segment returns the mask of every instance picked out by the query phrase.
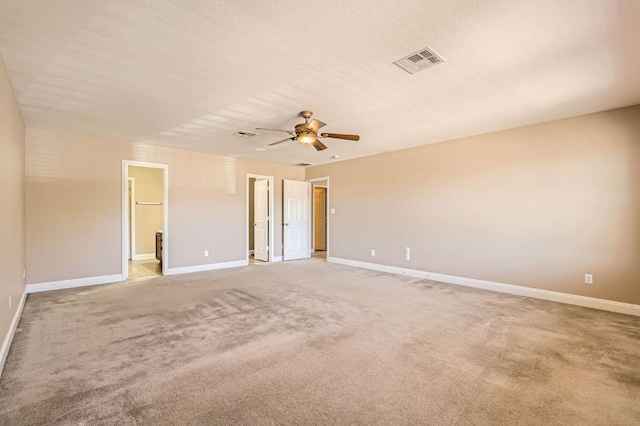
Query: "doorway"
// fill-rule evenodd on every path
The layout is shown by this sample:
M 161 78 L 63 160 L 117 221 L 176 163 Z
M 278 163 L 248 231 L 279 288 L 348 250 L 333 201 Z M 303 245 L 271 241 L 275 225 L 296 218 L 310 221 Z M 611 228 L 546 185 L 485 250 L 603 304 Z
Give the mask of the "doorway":
M 326 188 L 321 186 L 314 186 L 313 190 L 314 192 L 313 205 L 313 243 L 312 247 L 314 252 L 322 252 L 326 251 Z
M 131 161 L 124 160 L 123 165 L 123 201 L 122 205 L 123 215 L 123 256 L 122 271 L 123 279 L 131 279 L 157 276 L 166 274 L 168 262 L 168 252 L 167 248 L 168 234 L 168 169 L 166 165 Z
M 247 237 L 246 241 L 247 253 L 247 262 L 251 263 L 272 262 L 274 258 L 273 249 L 274 233 L 273 213 L 274 208 L 274 192 L 273 188 L 274 182 L 274 177 L 254 174 L 247 174 Z
M 329 254 L 329 221 L 330 217 L 329 200 L 329 177 L 309 179 L 311 186 L 311 218 L 310 222 L 311 232 L 311 240 L 310 242 L 312 257 L 328 258 Z

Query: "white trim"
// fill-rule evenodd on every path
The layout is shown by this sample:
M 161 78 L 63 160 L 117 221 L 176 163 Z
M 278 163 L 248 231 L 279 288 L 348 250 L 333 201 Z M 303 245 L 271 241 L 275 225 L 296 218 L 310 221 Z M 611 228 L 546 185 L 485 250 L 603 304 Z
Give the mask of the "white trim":
M 145 254 L 138 254 L 134 255 L 132 260 L 152 260 L 156 258 L 156 254 L 154 253 L 149 253 Z
M 99 276 L 65 280 L 31 284 L 27 284 L 26 289 L 27 293 L 35 293 L 47 291 L 89 286 L 119 282 L 124 281 L 122 274 L 115 274 L 113 275 Z
M 20 319 L 28 292 L 26 286 L 21 297 L 6 335 L 0 349 L 0 376 L 1 376 L 10 348 L 12 342 Z
M 135 225 L 136 221 L 136 217 L 135 212 L 136 212 L 135 205 L 128 205 L 132 203 L 131 202 L 135 203 L 135 178 L 128 177 L 126 181 L 131 182 L 131 196 L 127 198 L 127 210 L 131 212 L 131 220 L 127 222 L 130 232 L 131 239 L 127 245 L 127 255 L 128 259 L 135 260 L 134 258 L 136 245 L 135 231 L 136 231 Z
M 452 284 L 489 290 L 562 303 L 586 307 L 636 316 L 640 316 L 640 305 L 626 303 L 565 293 L 489 281 L 447 275 L 372 263 L 332 257 L 327 257 L 328 262 L 378 271 L 432 280 Z
M 547 300 L 555 302 L 569 304 L 597 309 L 614 312 L 632 315 L 636 316 L 640 316 L 640 305 L 631 304 L 627 303 L 608 300 L 564 293 L 552 291 L 547 291 Z
M 169 240 L 168 223 L 169 201 L 168 193 L 169 188 L 168 165 L 164 164 L 126 160 L 122 160 L 122 220 L 121 224 L 122 230 L 122 242 L 121 255 L 122 259 L 121 276 L 124 281 L 128 278 L 128 259 L 126 254 L 129 241 L 128 230 L 128 217 L 127 213 L 128 193 L 127 189 L 128 185 L 128 166 L 133 166 L 155 168 L 159 168 L 163 170 L 163 218 L 162 269 L 162 274 L 167 275 L 169 260 Z
M 254 255 L 255 250 L 249 250 L 249 255 L 251 255 L 249 256 Z
M 184 267 L 173 268 L 167 269 L 165 275 L 174 275 L 197 272 L 231 268 L 246 266 L 248 265 L 248 260 L 238 260 L 236 261 L 222 262 L 218 263 L 199 265 Z
M 325 198 L 325 202 L 326 232 L 326 238 L 325 245 L 327 258 L 327 262 L 330 256 L 330 222 L 331 218 L 330 211 L 330 180 L 329 176 L 322 177 L 309 179 L 305 180 L 311 183 L 311 192 L 313 192 L 313 187 L 316 186 L 326 188 Z M 310 247 L 313 248 L 314 244 L 313 238 L 314 232 L 310 232 L 311 236 Z M 315 182 L 326 181 L 326 185 L 317 185 L 313 183 Z M 313 215 L 315 210 L 312 208 L 311 217 L 313 221 Z M 311 226 L 315 226 L 313 222 L 310 222 L 310 229 L 312 229 Z M 313 196 L 311 202 L 313 208 Z
M 268 200 L 269 204 L 268 215 L 268 235 L 269 240 L 267 244 L 268 246 L 268 261 L 272 262 L 274 258 L 275 236 L 274 230 L 275 224 L 274 205 L 275 189 L 274 176 L 261 175 L 249 173 L 247 173 L 246 178 L 246 218 L 245 222 L 246 228 L 246 251 L 247 255 L 246 259 L 247 265 L 249 260 L 249 234 L 248 230 L 249 222 L 249 182 L 251 178 L 268 180 Z
M 274 256 L 273 261 L 274 262 L 282 262 L 283 260 L 283 256 Z

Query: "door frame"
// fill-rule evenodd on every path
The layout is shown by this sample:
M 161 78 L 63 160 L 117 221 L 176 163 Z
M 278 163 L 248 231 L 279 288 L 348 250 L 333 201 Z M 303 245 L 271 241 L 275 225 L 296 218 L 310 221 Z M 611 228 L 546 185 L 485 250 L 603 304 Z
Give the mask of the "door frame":
M 245 252 L 247 263 L 249 262 L 249 232 L 248 228 L 249 222 L 249 189 L 250 179 L 267 180 L 269 188 L 268 193 L 268 243 L 268 262 L 274 262 L 274 248 L 275 244 L 274 233 L 274 193 L 275 191 L 274 176 L 261 175 L 257 174 L 247 173 L 246 178 L 246 212 L 245 225 L 247 226 L 246 231 Z
M 168 165 L 164 164 L 127 160 L 122 160 L 122 248 L 121 252 L 122 264 L 122 276 L 125 281 L 128 277 L 128 260 L 126 254 L 126 248 L 129 243 L 128 230 L 129 226 L 128 209 L 128 192 L 129 166 L 145 167 L 152 168 L 158 168 L 163 170 L 163 220 L 162 275 L 167 275 L 169 255 L 168 243 L 169 239 L 168 224 L 168 206 L 169 202 L 168 193 Z
M 310 202 L 311 206 L 310 223 L 310 230 L 313 229 L 315 212 L 314 205 L 314 189 L 316 186 L 326 188 L 325 202 L 326 216 L 326 258 L 329 259 L 330 255 L 330 222 L 331 218 L 330 209 L 330 180 L 329 176 L 322 177 L 305 180 L 311 183 L 310 188 Z M 314 253 L 314 236 L 315 232 L 310 232 L 310 253 Z M 323 182 L 326 181 L 326 184 L 320 184 L 316 185 L 315 182 Z
M 133 260 L 135 253 L 135 225 L 136 221 L 135 216 L 135 208 L 129 205 L 129 200 L 135 200 L 135 178 L 127 177 L 127 182 L 131 184 L 131 196 L 127 198 L 127 212 L 131 211 L 131 219 L 130 224 L 128 221 L 128 231 L 130 227 L 130 240 L 127 245 L 127 260 Z

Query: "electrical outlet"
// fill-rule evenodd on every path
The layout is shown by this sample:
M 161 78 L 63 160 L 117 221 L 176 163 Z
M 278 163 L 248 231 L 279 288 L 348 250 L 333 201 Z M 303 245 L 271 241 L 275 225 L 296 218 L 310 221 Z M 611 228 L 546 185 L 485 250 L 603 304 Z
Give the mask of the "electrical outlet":
M 593 284 L 593 275 L 591 274 L 585 274 L 585 284 Z
M 335 208 L 331 208 L 330 210 L 330 214 L 335 214 Z
M 209 251 L 207 250 L 204 251 L 204 256 L 207 257 L 209 256 Z
M 405 252 L 405 260 L 409 261 L 411 257 L 410 250 L 410 248 L 408 247 L 406 247 Z
M 376 256 L 376 251 L 375 249 L 371 249 L 371 256 L 374 257 Z

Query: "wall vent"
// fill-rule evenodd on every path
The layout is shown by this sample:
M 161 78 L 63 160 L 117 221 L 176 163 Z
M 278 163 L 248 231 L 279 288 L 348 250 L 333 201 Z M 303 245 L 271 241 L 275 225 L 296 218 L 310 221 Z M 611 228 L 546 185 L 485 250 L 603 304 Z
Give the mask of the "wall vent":
M 408 55 L 394 62 L 398 66 L 409 73 L 414 74 L 423 70 L 431 67 L 440 63 L 445 62 L 445 59 L 434 51 L 433 49 L 427 47 Z
M 304 166 L 302 167 L 310 166 L 314 165 L 314 163 L 302 162 L 301 163 L 293 164 L 296 166 Z
M 246 138 L 252 137 L 257 135 L 257 133 L 241 130 L 232 134 L 235 136 Z

